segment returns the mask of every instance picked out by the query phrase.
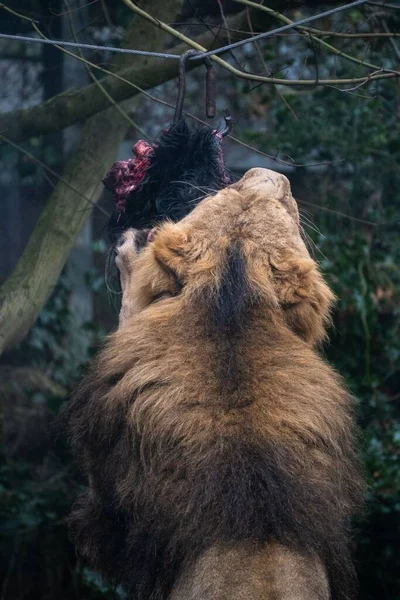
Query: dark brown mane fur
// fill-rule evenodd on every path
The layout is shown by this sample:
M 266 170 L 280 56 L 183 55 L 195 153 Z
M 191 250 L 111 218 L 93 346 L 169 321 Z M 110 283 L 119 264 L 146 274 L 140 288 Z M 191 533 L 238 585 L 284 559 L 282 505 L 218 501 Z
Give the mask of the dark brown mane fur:
M 132 600 L 166 600 L 180 572 L 205 551 L 220 542 L 274 542 L 320 558 L 327 572 L 333 600 L 354 599 L 355 581 L 349 553 L 350 518 L 360 504 L 361 486 L 354 444 L 352 401 L 338 376 L 313 348 L 323 334 L 332 295 L 294 233 L 292 241 L 285 227 L 279 232 L 288 238 L 287 247 L 274 254 L 279 234 L 274 228 L 270 250 L 257 241 L 258 198 L 242 206 L 249 195 L 241 183 L 230 191 L 229 206 L 235 216 L 235 201 L 244 209 L 241 218 L 224 213 L 228 201 L 220 196 L 205 201 L 181 224 L 164 226 L 146 249 L 126 260 L 124 268 L 135 272 L 134 289 L 126 278 L 124 294 L 135 307 L 107 343 L 74 396 L 66 413 L 72 446 L 90 480 L 90 491 L 79 500 L 71 517 L 71 531 L 79 549 L 101 573 L 126 587 Z M 213 235 L 209 217 L 220 209 L 225 216 L 224 236 Z M 279 205 L 272 205 L 269 223 L 287 219 Z M 169 294 L 159 300 L 161 287 Z

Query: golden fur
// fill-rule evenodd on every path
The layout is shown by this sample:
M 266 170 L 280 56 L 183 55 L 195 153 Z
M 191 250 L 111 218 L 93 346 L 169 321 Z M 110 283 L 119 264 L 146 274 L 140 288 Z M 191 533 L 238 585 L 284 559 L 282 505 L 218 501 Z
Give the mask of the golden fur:
M 329 598 L 329 587 L 323 564 L 316 558 L 273 542 L 258 544 L 247 542 L 233 545 L 225 544 L 215 545 L 190 566 L 182 572 L 175 585 L 169 600 L 233 600 L 325 600 Z
M 312 600 L 349 599 L 354 597 L 354 579 L 348 551 L 350 518 L 361 502 L 361 486 L 354 446 L 352 402 L 340 378 L 314 350 L 324 337 L 333 298 L 300 236 L 298 210 L 285 176 L 263 169 L 252 169 L 237 183 L 202 201 L 186 218 L 176 224 L 166 223 L 153 232 L 144 248 L 136 231 L 127 230 L 118 249 L 117 264 L 120 270 L 123 295 L 119 329 L 110 338 L 70 404 L 67 415 L 73 446 L 90 480 L 90 492 L 79 501 L 70 522 L 78 547 L 100 571 L 125 585 L 132 599 L 210 600 L 247 599 Z

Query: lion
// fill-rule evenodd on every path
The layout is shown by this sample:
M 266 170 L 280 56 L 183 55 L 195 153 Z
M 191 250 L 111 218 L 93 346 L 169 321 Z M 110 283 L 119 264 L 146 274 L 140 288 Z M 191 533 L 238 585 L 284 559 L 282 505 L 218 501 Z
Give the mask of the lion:
M 363 487 L 356 442 L 354 403 L 341 378 L 318 353 L 325 336 L 334 297 L 308 252 L 301 235 L 298 210 L 286 177 L 269 169 L 250 169 L 239 181 L 205 198 L 182 221 L 165 222 L 150 231 L 126 230 L 118 244 L 116 262 L 121 276 L 122 300 L 119 329 L 111 335 L 70 402 L 66 415 L 72 446 L 89 480 L 89 491 L 79 499 L 69 519 L 73 540 L 95 569 L 126 589 L 130 600 L 351 600 L 356 594 L 356 580 L 350 554 L 352 517 L 362 507 Z

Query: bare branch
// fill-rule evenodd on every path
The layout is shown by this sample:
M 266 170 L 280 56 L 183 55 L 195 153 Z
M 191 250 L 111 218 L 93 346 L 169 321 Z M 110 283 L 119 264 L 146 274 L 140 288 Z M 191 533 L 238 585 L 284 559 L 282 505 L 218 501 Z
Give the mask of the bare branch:
M 54 287 L 67 258 L 70 249 L 74 243 L 91 210 L 90 202 L 96 202 L 102 188 L 101 180 L 115 158 L 118 147 L 127 130 L 127 123 L 124 117 L 113 107 L 88 119 L 82 131 L 79 146 L 67 165 L 62 180 L 57 184 L 46 205 L 36 225 L 26 248 L 14 271 L 0 289 L 0 353 L 22 338 L 33 324 L 44 304 Z M 162 48 L 163 36 L 155 36 L 153 25 L 144 26 L 134 21 L 127 33 L 124 43 L 130 47 Z M 157 14 L 172 20 L 177 13 L 182 0 L 154 0 L 153 4 Z M 115 69 L 121 69 L 126 65 L 127 55 L 120 55 L 115 61 Z M 143 57 L 140 68 L 144 69 L 147 59 Z
M 123 109 L 118 103 L 116 103 L 112 97 L 107 91 L 102 84 L 96 77 L 93 72 L 91 67 L 88 63 L 84 58 L 81 50 L 79 48 L 78 50 L 80 58 L 83 62 L 87 72 L 92 81 L 97 85 L 105 96 L 106 96 L 110 103 L 128 122 L 131 126 L 135 128 L 143 137 L 147 138 L 147 136 L 143 129 L 136 123 L 130 117 Z M 68 15 L 69 23 L 73 37 L 75 42 L 78 42 L 74 21 L 71 15 L 72 11 L 68 10 Z M 63 0 L 67 7 L 69 10 L 68 0 Z M 65 51 L 65 49 L 57 46 L 60 50 Z M 70 54 L 67 50 L 67 54 Z
M 396 42 L 393 38 L 389 38 L 391 39 L 389 40 L 391 44 L 395 54 L 398 61 L 400 61 L 400 50 Z M 384 29 L 387 34 L 389 31 L 388 25 L 384 19 L 382 19 L 382 24 Z
M 0 131 L 10 140 L 18 142 L 31 137 L 47 134 L 67 127 L 85 119 L 113 105 L 103 92 L 104 89 L 114 102 L 120 102 L 144 92 L 176 77 L 178 73 L 178 61 L 172 60 L 148 59 L 144 66 L 140 66 L 137 57 L 134 61 L 135 66 L 125 68 L 113 73 L 89 61 L 83 60 L 92 68 L 110 74 L 101 80 L 102 90 L 94 83 L 77 90 L 68 91 L 58 95 L 39 105 L 24 109 L 15 110 L 7 113 L 0 114 Z M 194 43 L 202 43 L 202 47 L 215 44 L 215 30 L 196 37 Z M 243 18 L 239 15 L 229 20 L 232 26 L 239 25 Z M 175 47 L 174 52 L 180 54 L 187 50 L 187 43 Z M 196 61 L 191 61 L 187 66 L 188 70 L 198 66 Z M 223 44 L 227 39 L 226 32 L 221 32 L 220 39 Z M 248 37 L 245 31 L 240 37 Z M 70 53 L 74 57 L 80 60 L 80 57 Z
M 312 40 L 317 44 L 328 50 L 329 52 L 356 64 L 358 64 L 366 68 L 370 68 L 376 70 L 381 68 L 379 66 L 357 58 L 353 56 L 343 52 L 315 35 L 316 31 L 320 34 L 322 30 L 313 30 L 315 29 L 302 26 L 294 27 L 308 38 Z M 280 21 L 286 24 L 293 24 L 292 20 L 286 17 L 277 11 L 256 3 L 250 0 L 233 0 L 236 2 L 266 12 Z M 395 72 L 399 75 L 400 75 L 400 72 Z
M 321 43 L 326 44 L 334 53 L 346 58 L 363 66 L 367 66 L 375 69 L 375 73 L 364 76 L 366 77 L 333 79 L 319 79 L 318 85 L 354 84 L 368 82 L 377 79 L 391 78 L 400 76 L 400 71 L 378 67 L 345 54 L 321 40 L 317 40 Z M 244 79 L 272 84 L 276 84 L 288 86 L 314 87 L 316 84 L 315 80 L 280 79 L 271 77 L 267 77 L 242 71 L 234 67 L 222 59 L 218 56 L 210 55 L 211 59 L 238 77 Z M 134 12 L 155 25 L 164 31 L 169 33 L 178 39 L 187 43 L 189 46 L 202 52 L 208 52 L 208 50 L 193 40 L 165 23 L 156 19 L 151 15 L 136 5 L 130 0 L 122 0 Z M 243 3 L 247 3 L 247 0 L 234 0 Z M 260 8 L 263 6 L 253 3 L 256 7 Z
M 300 31 L 318 36 L 350 39 L 381 38 L 400 37 L 400 33 L 391 32 L 387 29 L 383 32 L 363 32 L 351 33 L 339 32 L 317 29 L 317 28 L 302 26 L 298 26 L 293 29 Z M 236 2 L 257 9 L 263 10 L 286 24 L 294 23 L 291 20 L 276 10 L 269 8 L 262 4 L 259 4 L 255 2 L 246 0 L 233 0 Z
M 169 60 L 152 59 L 147 62 L 145 68 L 131 67 L 102 79 L 103 91 L 93 84 L 81 89 L 61 94 L 40 105 L 0 115 L 0 129 L 10 140 L 19 141 L 30 137 L 49 133 L 80 121 L 110 106 L 109 96 L 117 103 L 169 80 L 177 75 L 177 65 L 175 61 Z M 204 52 L 209 44 L 213 45 L 215 34 L 208 32 L 194 39 L 188 37 L 142 10 L 129 0 L 123 0 L 129 7 L 157 27 L 169 33 L 184 42 L 175 49 L 177 54 L 182 53 L 189 46 Z M 219 57 L 214 57 L 215 61 L 233 74 L 241 78 L 264 83 L 294 86 L 311 87 L 315 86 L 315 80 L 280 79 L 245 72 L 231 65 Z M 375 80 L 400 76 L 398 71 L 389 71 L 383 68 L 378 68 L 364 77 L 336 79 L 320 79 L 318 85 L 363 85 Z M 229 20 L 230 34 L 242 20 L 242 14 Z M 219 34 L 223 41 L 228 39 L 227 29 L 222 29 Z M 191 61 L 187 66 L 193 69 L 196 65 L 195 61 Z M 104 70 L 93 63 L 89 63 L 92 68 Z M 246 32 L 237 35 L 246 38 Z M 338 55 L 345 56 L 341 51 L 337 51 Z M 320 44 L 327 44 L 322 40 L 318 40 Z M 354 63 L 358 60 L 351 57 Z
M 400 10 L 400 5 L 397 5 L 384 2 L 378 2 L 370 0 L 368 2 L 368 4 L 381 7 L 381 8 L 397 10 Z
M 54 187 L 54 185 L 48 174 L 53 176 L 58 181 L 63 183 L 73 192 L 79 195 L 106 217 L 110 217 L 110 214 L 101 207 L 91 200 L 88 196 L 81 192 L 55 171 L 32 154 L 19 145 L 13 142 L 1 134 L 0 135 L 0 139 L 11 146 L 43 170 L 43 173 L 49 183 Z

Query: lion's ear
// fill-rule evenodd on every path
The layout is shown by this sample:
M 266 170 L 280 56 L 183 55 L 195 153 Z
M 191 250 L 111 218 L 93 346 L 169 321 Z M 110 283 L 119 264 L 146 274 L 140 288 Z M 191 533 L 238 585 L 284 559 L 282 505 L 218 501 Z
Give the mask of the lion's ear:
M 330 309 L 334 300 L 334 295 L 327 285 L 318 271 L 314 261 L 308 258 L 301 258 L 297 257 L 280 263 L 272 263 L 275 287 L 279 302 L 284 312 L 286 323 L 294 332 L 307 342 L 313 344 L 321 342 L 326 336 L 326 329 L 330 321 Z
M 188 235 L 180 225 L 171 223 L 167 223 L 160 229 L 156 233 L 153 240 L 152 246 L 154 258 L 161 267 L 174 274 L 180 279 L 184 278 L 186 271 L 186 258 Z

